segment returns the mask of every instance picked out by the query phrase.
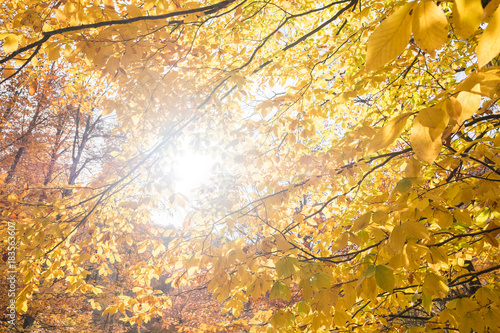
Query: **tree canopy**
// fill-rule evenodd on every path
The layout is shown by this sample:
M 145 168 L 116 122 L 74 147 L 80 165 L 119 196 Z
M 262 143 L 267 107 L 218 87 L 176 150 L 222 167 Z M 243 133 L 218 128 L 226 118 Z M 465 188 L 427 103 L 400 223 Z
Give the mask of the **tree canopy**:
M 345 0 L 326 2 L 311 0 L 69 0 L 47 1 L 16 0 L 0 3 L 0 96 L 0 184 L 2 277 L 0 299 L 4 305 L 1 330 L 44 332 L 112 331 L 117 332 L 322 332 L 496 332 L 500 330 L 499 242 L 500 224 L 500 107 L 500 0 L 411 1 Z M 178 162 L 185 151 L 202 153 L 214 159 L 211 181 L 186 194 L 179 186 Z M 161 210 L 171 212 L 181 207 L 186 214 L 182 226 L 172 226 L 167 214 L 162 224 L 153 216 Z

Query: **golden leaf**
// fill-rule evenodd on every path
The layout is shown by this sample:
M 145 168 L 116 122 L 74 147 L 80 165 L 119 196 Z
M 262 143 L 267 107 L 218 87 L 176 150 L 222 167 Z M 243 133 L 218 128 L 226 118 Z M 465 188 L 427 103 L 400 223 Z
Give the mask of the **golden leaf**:
M 369 146 L 368 153 L 372 153 L 387 147 L 394 142 L 403 130 L 406 124 L 407 119 L 412 114 L 406 113 L 391 119 L 383 128 L 376 133 L 374 137 Z
M 488 25 L 480 38 L 478 45 L 476 49 L 478 65 L 482 67 L 489 63 L 490 61 L 500 53 L 500 7 L 497 8 L 488 24 Z
M 421 110 L 415 120 L 410 137 L 410 141 L 413 149 L 417 157 L 421 160 L 431 164 L 440 153 L 442 145 L 441 136 L 445 129 L 449 119 L 448 113 L 439 108 L 426 108 L 428 109 Z
M 482 19 L 483 11 L 481 3 L 481 0 L 455 0 L 452 17 L 452 21 L 455 26 L 455 30 L 458 36 L 464 39 L 468 38 L 476 31 L 480 24 Z
M 389 245 L 392 250 L 396 253 L 400 251 L 403 247 L 406 241 L 406 237 L 402 226 L 398 225 L 393 228 L 393 229 L 390 235 L 389 240 Z
M 411 36 L 411 27 L 412 23 L 411 16 L 411 10 L 415 3 L 409 3 L 396 10 L 396 11 L 380 24 L 370 37 L 368 41 L 366 59 L 366 70 L 369 71 L 375 70 L 381 67 L 401 54 L 406 47 Z
M 17 50 L 19 42 L 18 37 L 18 36 L 14 34 L 10 34 L 4 37 L 3 48 L 5 53 L 10 53 L 16 50 Z
M 413 18 L 412 30 L 415 37 L 415 40 L 420 47 L 425 51 L 433 55 L 435 50 L 440 48 L 444 44 L 445 44 L 448 38 L 448 22 L 444 13 L 433 1 L 422 1 L 416 6 Z
M 350 230 L 352 232 L 356 232 L 367 227 L 369 224 L 371 220 L 372 213 L 370 212 L 362 215 L 354 221 L 353 225 Z

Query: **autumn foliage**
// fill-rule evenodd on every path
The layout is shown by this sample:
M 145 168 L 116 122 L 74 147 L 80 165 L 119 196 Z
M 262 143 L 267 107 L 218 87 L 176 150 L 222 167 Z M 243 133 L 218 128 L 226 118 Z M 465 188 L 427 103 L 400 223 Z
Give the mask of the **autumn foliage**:
M 38 1 L 16 0 L 0 3 L 0 179 L 1 331 L 50 332 L 355 332 L 500 332 L 500 256 L 498 236 L 500 229 L 500 66 L 500 0 L 408 1 L 205 0 L 201 1 L 165 0 L 82 0 Z M 210 181 L 187 193 L 179 185 L 179 160 L 186 151 L 208 155 L 215 161 Z M 173 225 L 173 215 L 180 210 L 185 216 L 182 224 Z M 166 212 L 159 222 L 158 211 Z

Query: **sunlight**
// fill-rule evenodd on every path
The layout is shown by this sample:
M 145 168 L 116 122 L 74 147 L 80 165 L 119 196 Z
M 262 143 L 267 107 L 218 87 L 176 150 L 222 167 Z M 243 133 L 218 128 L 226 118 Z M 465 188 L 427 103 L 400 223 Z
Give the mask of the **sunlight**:
M 212 174 L 212 169 L 215 164 L 215 159 L 205 154 L 186 149 L 183 154 L 177 157 L 174 163 L 175 187 L 175 192 L 187 200 L 187 206 L 182 206 L 176 205 L 166 208 L 169 205 L 165 202 L 166 206 L 162 209 L 159 209 L 152 212 L 152 220 L 161 225 L 169 225 L 180 228 L 189 210 L 189 200 L 196 197 L 193 192 L 197 189 L 208 183 Z
M 181 193 L 187 196 L 194 190 L 207 183 L 210 179 L 212 167 L 214 166 L 215 162 L 211 157 L 201 153 L 187 151 L 182 155 L 178 159 L 175 163 L 174 172 L 176 176 L 176 191 Z

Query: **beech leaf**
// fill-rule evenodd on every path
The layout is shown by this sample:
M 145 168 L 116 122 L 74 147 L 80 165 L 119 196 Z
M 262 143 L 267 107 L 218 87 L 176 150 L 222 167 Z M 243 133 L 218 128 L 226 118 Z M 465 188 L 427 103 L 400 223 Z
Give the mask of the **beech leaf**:
M 428 53 L 434 54 L 434 50 L 439 49 L 444 44 L 445 44 L 448 38 L 448 22 L 444 13 L 433 1 L 422 1 L 417 6 L 414 13 L 412 29 L 417 43 L 422 49 Z
M 500 7 L 497 8 L 488 24 L 480 39 L 476 50 L 478 62 L 479 67 L 483 67 L 492 59 L 497 56 L 500 52 Z
M 368 153 L 372 153 L 387 147 L 393 143 L 402 132 L 406 124 L 407 119 L 412 114 L 406 113 L 391 119 L 383 128 L 376 133 L 374 137 L 369 146 Z
M 431 164 L 440 153 L 442 145 L 441 136 L 445 129 L 448 123 L 449 117 L 447 113 L 441 109 L 437 108 L 430 108 L 421 110 L 415 120 L 410 137 L 410 141 L 417 158 Z
M 392 270 L 386 266 L 382 265 L 377 265 L 375 268 L 375 278 L 378 286 L 384 290 L 388 292 L 392 292 L 394 288 L 395 283 L 395 279 Z
M 411 36 L 411 29 L 412 23 L 411 16 L 414 3 L 408 3 L 398 9 L 391 15 L 381 23 L 379 27 L 375 30 L 368 40 L 366 60 L 366 67 L 367 71 L 376 70 L 392 60 L 402 53 L 407 45 Z

